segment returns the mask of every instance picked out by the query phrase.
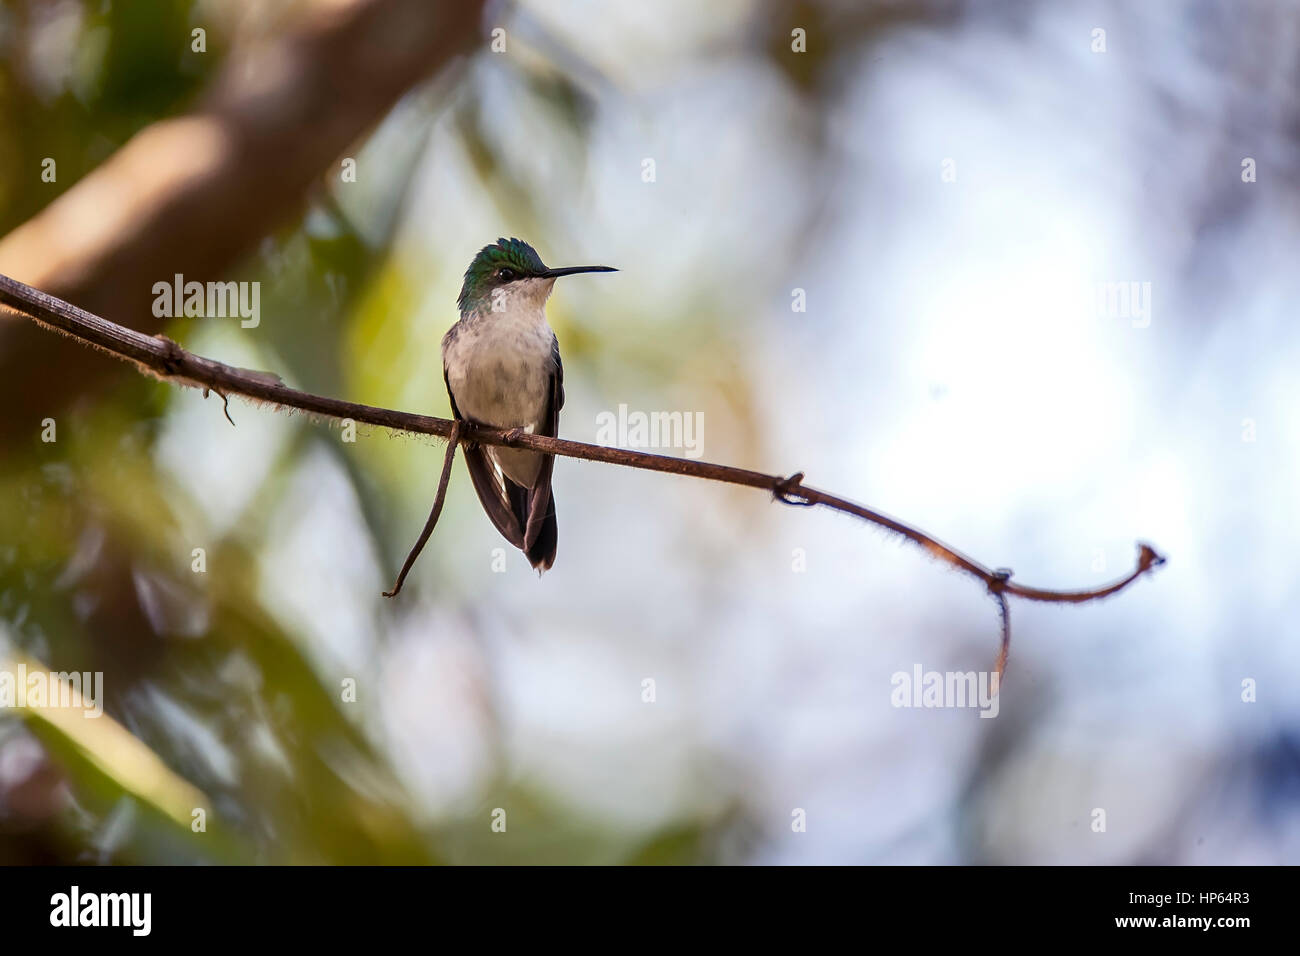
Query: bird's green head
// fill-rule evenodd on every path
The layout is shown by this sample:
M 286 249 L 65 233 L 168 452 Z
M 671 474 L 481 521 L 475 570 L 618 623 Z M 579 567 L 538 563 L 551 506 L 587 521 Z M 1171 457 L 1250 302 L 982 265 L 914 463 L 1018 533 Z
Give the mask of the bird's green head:
M 477 253 L 466 272 L 458 301 L 458 308 L 464 313 L 480 308 L 491 299 L 494 291 L 527 280 L 542 280 L 551 282 L 560 276 L 586 272 L 610 272 L 618 270 L 604 266 L 585 266 L 550 269 L 543 263 L 538 254 L 528 243 L 516 238 L 500 238 L 495 244 L 486 246 Z

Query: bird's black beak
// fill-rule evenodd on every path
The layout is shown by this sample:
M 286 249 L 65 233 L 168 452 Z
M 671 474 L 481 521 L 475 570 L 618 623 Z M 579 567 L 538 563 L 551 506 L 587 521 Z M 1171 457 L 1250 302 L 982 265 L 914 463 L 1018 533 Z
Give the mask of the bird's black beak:
M 541 274 L 543 278 L 556 278 L 569 275 L 584 273 L 613 272 L 619 271 L 617 269 L 605 266 L 576 266 L 551 269 L 547 269 Z

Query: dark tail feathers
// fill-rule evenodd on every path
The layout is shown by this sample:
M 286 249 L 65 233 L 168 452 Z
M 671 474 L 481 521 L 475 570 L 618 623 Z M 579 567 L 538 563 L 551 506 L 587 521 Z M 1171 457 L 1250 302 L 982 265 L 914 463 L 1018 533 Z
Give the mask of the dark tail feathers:
M 540 573 L 550 569 L 554 563 L 557 551 L 558 535 L 558 528 L 553 494 L 549 494 L 544 523 L 531 548 L 526 551 L 526 555 L 534 569 Z M 527 528 L 529 513 L 528 509 L 530 493 L 528 489 L 506 479 L 507 490 L 512 508 L 521 528 Z

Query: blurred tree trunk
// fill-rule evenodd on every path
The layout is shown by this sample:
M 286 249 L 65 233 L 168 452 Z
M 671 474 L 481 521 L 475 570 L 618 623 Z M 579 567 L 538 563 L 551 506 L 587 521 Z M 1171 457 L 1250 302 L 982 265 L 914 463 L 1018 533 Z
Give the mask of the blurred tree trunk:
M 344 0 L 313 5 L 277 39 L 236 49 L 200 104 L 187 116 L 161 121 L 141 131 L 101 166 L 40 213 L 0 241 L 0 271 L 132 328 L 156 334 L 166 321 L 152 315 L 153 285 L 181 272 L 187 281 L 216 281 L 274 227 L 298 213 L 316 180 L 411 87 L 474 47 L 483 0 Z M 33 326 L 29 320 L 0 314 L 0 450 L 37 438 L 42 419 L 95 392 L 113 375 L 134 374 L 117 363 Z

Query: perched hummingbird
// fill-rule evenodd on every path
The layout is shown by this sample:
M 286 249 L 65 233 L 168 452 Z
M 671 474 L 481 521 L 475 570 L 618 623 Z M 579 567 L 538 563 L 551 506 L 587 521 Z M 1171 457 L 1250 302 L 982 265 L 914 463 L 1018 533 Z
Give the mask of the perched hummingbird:
M 466 272 L 458 301 L 461 318 L 446 334 L 442 343 L 444 374 L 454 418 L 486 426 L 557 437 L 559 413 L 564 403 L 563 372 L 557 338 L 545 319 L 545 304 L 558 277 L 580 273 L 618 271 L 602 265 L 548 269 L 533 248 L 521 239 L 501 239 L 478 252 Z M 464 454 L 475 490 L 491 522 L 512 545 L 522 550 L 539 574 L 553 566 L 557 546 L 556 512 L 551 490 L 553 456 L 520 449 L 466 445 Z

